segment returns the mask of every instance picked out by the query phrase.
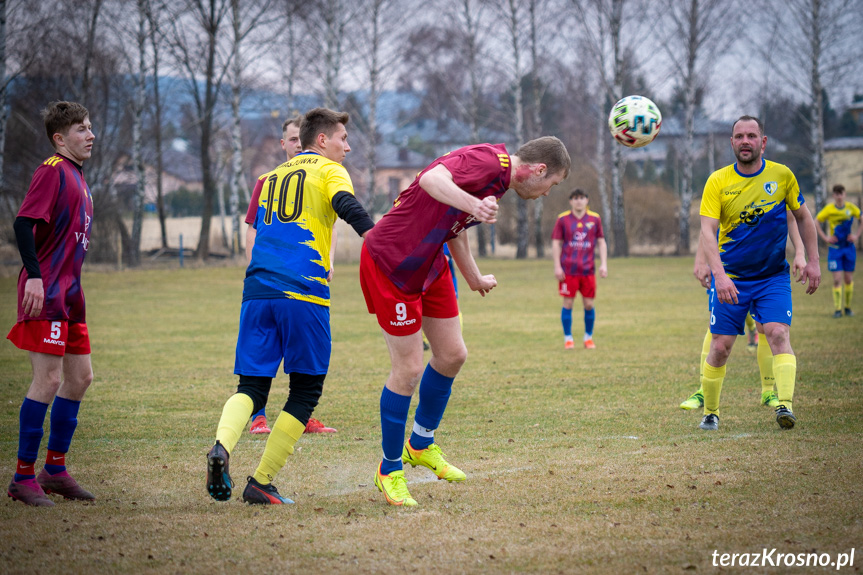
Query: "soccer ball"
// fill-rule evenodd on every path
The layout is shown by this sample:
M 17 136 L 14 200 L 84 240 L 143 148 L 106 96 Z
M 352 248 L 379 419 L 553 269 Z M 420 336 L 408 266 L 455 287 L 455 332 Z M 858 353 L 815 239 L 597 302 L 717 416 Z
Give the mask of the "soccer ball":
M 661 114 L 656 104 L 646 97 L 636 95 L 632 95 L 623 98 L 613 106 L 609 116 L 608 123 L 611 133 L 618 142 L 628 147 L 636 148 L 645 146 L 654 140 L 660 130 L 662 119 Z

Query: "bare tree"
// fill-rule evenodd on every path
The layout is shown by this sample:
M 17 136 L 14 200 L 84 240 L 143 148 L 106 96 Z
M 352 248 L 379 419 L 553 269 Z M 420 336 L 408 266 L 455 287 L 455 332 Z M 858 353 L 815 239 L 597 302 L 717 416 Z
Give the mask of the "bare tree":
M 149 29 L 149 38 L 152 52 L 153 112 L 154 139 L 155 149 L 156 204 L 160 227 L 161 248 L 165 250 L 168 246 L 167 240 L 166 217 L 163 192 L 163 170 L 162 119 L 162 103 L 160 91 L 160 51 L 163 45 L 165 38 L 162 26 L 161 16 L 165 11 L 161 1 L 148 0 L 145 5 Z
M 229 0 L 186 0 L 180 5 L 181 10 L 171 20 L 171 36 L 169 46 L 178 67 L 183 73 L 196 110 L 200 141 L 200 149 L 203 184 L 203 204 L 200 237 L 196 252 L 197 259 L 208 259 L 210 251 L 210 229 L 215 199 L 218 192 L 214 169 L 214 161 L 212 147 L 214 135 L 214 114 L 221 86 L 228 69 L 227 62 L 229 55 L 220 51 L 220 41 L 225 19 L 230 9 Z
M 623 96 L 625 75 L 624 73 L 625 39 L 631 47 L 639 43 L 639 37 L 632 35 L 624 36 L 624 6 L 630 4 L 635 4 L 636 0 L 571 0 L 577 21 L 582 30 L 587 50 L 594 62 L 601 84 L 604 89 L 604 100 L 616 101 Z M 618 257 L 627 256 L 629 252 L 622 179 L 625 162 L 620 145 L 612 145 L 611 150 L 612 157 L 611 176 L 612 191 L 610 203 L 611 207 L 613 255 Z M 656 23 L 641 23 L 641 27 L 649 31 Z M 634 28 L 631 24 L 627 29 Z M 642 34 L 647 35 L 643 29 Z
M 233 256 L 241 251 L 240 230 L 241 220 L 238 208 L 240 191 L 244 187 L 243 176 L 243 154 L 240 109 L 242 86 L 243 54 L 241 47 L 244 39 L 259 26 L 270 9 L 271 1 L 263 0 L 251 5 L 248 13 L 242 14 L 239 0 L 231 0 L 233 41 L 231 85 L 231 104 L 232 114 L 231 147 L 232 151 L 231 166 L 229 214 L 231 219 L 230 252 Z M 221 192 L 218 197 L 222 199 L 220 207 L 223 203 Z
M 542 12 L 546 4 L 540 0 L 529 0 L 528 4 L 529 22 L 529 40 L 531 60 L 531 68 L 530 75 L 532 91 L 531 89 L 532 131 L 530 137 L 535 138 L 541 136 L 543 130 L 541 113 L 544 90 L 541 84 L 539 69 L 539 47 L 538 36 L 539 32 L 536 15 L 538 10 Z M 535 240 L 536 256 L 540 259 L 544 257 L 545 235 L 542 228 L 543 198 L 539 196 L 533 204 L 534 236 Z
M 370 210 L 374 208 L 376 170 L 377 166 L 377 145 L 379 140 L 378 115 L 378 107 L 383 85 L 388 77 L 392 75 L 401 53 L 395 42 L 397 38 L 401 40 L 405 21 L 413 15 L 396 0 L 365 0 L 357 14 L 357 18 L 362 25 L 358 27 L 357 33 L 350 35 L 352 50 L 357 56 L 358 65 L 352 68 L 360 73 L 359 82 L 368 87 L 368 113 L 356 118 L 356 128 L 365 139 L 364 152 L 367 174 L 365 205 Z
M 522 37 L 519 23 L 522 13 L 521 3 L 516 0 L 504 0 L 503 5 L 497 7 L 507 25 L 509 34 L 508 38 L 510 45 L 512 57 L 511 67 L 509 71 L 513 91 L 514 109 L 514 115 L 513 136 L 516 142 L 516 149 L 524 143 L 524 115 L 521 52 Z M 527 255 L 529 236 L 528 207 L 526 199 L 516 198 L 517 209 L 516 238 L 517 240 L 516 259 L 525 259 Z
M 0 212 L 7 212 L 6 217 L 11 221 L 17 212 L 17 206 L 12 197 L 6 190 L 7 182 L 5 176 L 5 149 L 10 109 L 9 92 L 10 85 L 33 65 L 38 55 L 38 51 L 26 49 L 25 44 L 19 41 L 19 37 L 26 34 L 36 47 L 41 44 L 47 31 L 42 22 L 45 17 L 38 6 L 29 6 L 22 2 L 0 0 L 0 195 L 4 200 L 0 206 Z
M 727 0 L 663 0 L 667 22 L 670 24 L 662 43 L 668 56 L 675 75 L 681 79 L 684 99 L 684 145 L 680 148 L 682 167 L 680 186 L 677 192 L 680 198 L 678 218 L 678 237 L 677 254 L 682 255 L 690 253 L 690 212 L 693 195 L 694 133 L 695 129 L 696 93 L 698 88 L 705 85 L 711 64 L 716 62 L 715 55 L 722 53 L 733 37 L 726 33 L 735 26 L 733 16 L 736 11 L 732 3 Z
M 146 181 L 143 154 L 143 118 L 146 99 L 146 84 L 147 68 L 146 64 L 148 31 L 147 24 L 148 0 L 137 0 L 137 11 L 138 21 L 135 36 L 138 58 L 138 67 L 135 76 L 135 98 L 133 102 L 133 163 L 136 175 L 136 186 L 133 205 L 133 221 L 131 237 L 130 256 L 130 265 L 136 266 L 140 264 L 140 256 Z

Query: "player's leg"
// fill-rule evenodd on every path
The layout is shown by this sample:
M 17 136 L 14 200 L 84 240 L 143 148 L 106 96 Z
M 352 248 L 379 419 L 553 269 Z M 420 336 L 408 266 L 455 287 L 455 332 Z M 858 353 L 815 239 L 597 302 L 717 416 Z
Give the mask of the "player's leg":
M 574 299 L 577 292 L 577 282 L 575 278 L 568 276 L 564 280 L 559 282 L 559 294 L 563 299 L 561 311 L 561 321 L 564 337 L 564 349 L 574 349 L 574 343 L 572 333 L 572 312 L 574 304 Z
M 585 329 L 583 339 L 585 349 L 592 349 L 596 348 L 593 338 L 595 319 L 595 306 L 596 284 L 595 275 L 580 277 L 579 287 L 582 297 L 584 313 L 584 323 Z
M 30 351 L 30 358 L 33 371 L 33 379 L 19 412 L 19 433 L 18 458 L 16 470 L 7 492 L 13 499 L 35 506 L 52 506 L 53 502 L 47 497 L 35 478 L 35 464 L 43 435 L 43 427 L 48 408 L 61 384 L 62 370 L 62 356 Z
M 762 322 L 766 338 L 773 355 L 773 370 L 779 403 L 775 412 L 777 422 L 782 429 L 791 429 L 796 421 L 792 405 L 795 386 L 797 366 L 796 358 L 790 344 L 790 326 L 792 315 L 792 308 L 790 278 L 785 273 L 762 281 L 753 303 L 756 309 L 758 319 Z
M 294 503 L 289 499 L 282 497 L 272 483 L 275 476 L 286 464 L 288 456 L 293 454 L 295 445 L 303 434 L 307 423 L 322 394 L 325 374 L 307 374 L 292 371 L 290 375 L 290 387 L 287 401 L 276 420 L 257 469 L 248 482 L 243 494 L 243 501 L 252 504 L 271 504 Z
M 271 384 L 282 358 L 282 348 L 279 327 L 273 315 L 272 300 L 249 300 L 242 303 L 235 359 L 235 372 L 239 377 L 237 392 L 228 399 L 224 405 L 217 428 L 215 442 L 207 456 L 207 490 L 214 499 L 224 501 L 230 499 L 233 485 L 229 471 L 229 459 L 251 415 L 266 405 Z
M 757 342 L 756 358 L 758 363 L 761 382 L 761 389 L 760 404 L 767 407 L 776 408 L 779 404 L 775 389 L 775 379 L 773 371 L 773 355 L 766 337 L 764 333 L 764 327 L 761 323 L 757 323 L 756 328 L 759 335 Z
M 388 503 L 399 506 L 415 506 L 416 502 L 410 495 L 404 475 L 402 459 L 406 427 L 411 398 L 416 387 L 419 383 L 423 369 L 422 340 L 419 330 L 413 334 L 401 336 L 384 333 L 391 360 L 391 370 L 380 397 L 380 411 L 383 455 L 375 476 L 375 484 L 384 495 Z
M 843 276 L 843 272 L 841 268 L 841 251 L 832 248 L 828 250 L 828 269 L 831 273 L 833 281 L 832 291 L 834 306 L 834 318 L 842 318 L 843 298 L 842 282 Z
M 46 493 L 55 493 L 69 499 L 91 500 L 95 499 L 92 493 L 80 487 L 77 482 L 66 470 L 66 457 L 78 422 L 77 418 L 81 402 L 93 379 L 89 342 L 85 327 L 86 348 L 75 347 L 73 333 L 76 329 L 76 324 L 71 324 L 69 342 L 71 350 L 88 352 L 84 354 L 68 353 L 63 357 L 63 381 L 52 404 L 50 418 L 50 428 L 45 465 L 36 479 Z
M 729 304 L 718 302 L 715 297 L 711 298 L 711 312 L 710 329 L 712 336 L 709 352 L 704 365 L 701 381 L 704 394 L 704 416 L 699 427 L 706 430 L 717 430 L 721 390 L 726 371 L 726 363 L 737 336 L 744 334 L 745 317 L 750 307 L 751 294 L 745 282 L 737 282 L 738 294 L 738 304 Z
M 439 426 L 444 414 L 451 392 L 454 379 L 467 357 L 467 351 L 456 316 L 449 318 L 423 317 L 423 325 L 431 344 L 433 355 L 422 376 L 419 387 L 419 401 L 415 414 L 415 419 L 411 435 L 402 452 L 402 462 L 413 466 L 422 465 L 433 471 L 438 478 L 450 481 L 463 481 L 466 477 L 462 471 L 445 460 L 439 446 L 435 443 L 435 431 Z
M 700 385 L 698 389 L 688 398 L 679 405 L 680 409 L 689 410 L 700 408 L 704 405 L 703 387 Z M 704 369 L 704 365 L 709 352 L 712 339 L 712 336 L 708 328 L 703 339 L 699 367 L 699 383 L 703 377 Z
M 756 325 L 756 321 L 752 317 L 751 313 L 747 313 L 745 321 L 745 329 L 747 336 L 747 351 L 754 354 L 757 350 L 758 338 L 758 329 Z
M 844 264 L 844 315 L 849 317 L 854 315 L 851 307 L 851 303 L 853 298 L 853 275 L 856 265 L 856 246 L 852 245 L 846 248 Z

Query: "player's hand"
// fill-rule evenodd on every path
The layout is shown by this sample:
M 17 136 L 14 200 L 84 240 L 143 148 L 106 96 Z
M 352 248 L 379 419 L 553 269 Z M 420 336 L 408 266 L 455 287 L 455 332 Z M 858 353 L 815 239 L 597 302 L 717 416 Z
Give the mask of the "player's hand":
M 334 274 L 334 269 L 331 267 L 327 275 L 327 279 L 326 277 L 328 283 L 331 282 Z
M 481 200 L 476 209 L 472 214 L 476 217 L 479 222 L 492 224 L 496 222 L 496 217 L 499 207 L 496 198 L 493 196 L 487 196 Z
M 564 281 L 565 279 L 565 274 L 563 270 L 560 266 L 555 266 L 554 274 L 556 279 L 559 281 Z
M 693 270 L 693 275 L 700 283 L 704 288 L 710 288 L 710 278 L 711 272 L 709 266 L 706 264 L 702 264 L 696 263 L 696 264 Z
M 599 274 L 601 278 L 606 278 L 608 274 L 606 265 L 601 265 L 599 268 Z
M 836 244 L 838 243 L 838 239 L 835 235 L 832 235 L 826 239 L 829 244 Z
M 717 296 L 719 302 L 729 304 L 737 304 L 738 300 L 737 296 L 739 292 L 732 280 L 726 275 L 724 274 L 720 277 L 715 277 L 715 288 Z
M 847 238 L 848 242 L 852 245 L 856 244 L 859 238 L 859 234 L 855 235 L 849 235 Z
M 492 275 L 484 275 L 479 278 L 477 282 L 469 286 L 472 291 L 476 291 L 483 297 L 495 287 L 497 286 L 496 278 Z
M 31 317 L 38 317 L 42 311 L 44 303 L 44 295 L 43 282 L 41 278 L 31 278 L 26 281 L 24 291 L 22 303 L 23 312 Z
M 806 265 L 806 261 L 804 256 L 801 252 L 800 254 L 795 254 L 792 265 L 792 272 L 795 280 L 799 280 L 799 277 Z
M 798 282 L 804 285 L 808 282 L 806 293 L 811 295 L 815 293 L 821 282 L 821 272 L 819 263 L 816 261 L 810 261 L 803 267 L 802 271 L 797 279 Z

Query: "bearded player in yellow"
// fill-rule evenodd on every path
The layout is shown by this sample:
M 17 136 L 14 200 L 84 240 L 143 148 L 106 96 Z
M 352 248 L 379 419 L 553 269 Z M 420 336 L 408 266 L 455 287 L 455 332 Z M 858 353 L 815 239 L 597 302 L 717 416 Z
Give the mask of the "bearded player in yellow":
M 705 430 L 718 429 L 720 395 L 728 358 L 737 336 L 744 334 L 744 318 L 750 309 L 755 320 L 762 325 L 773 356 L 773 369 L 779 403 L 775 410 L 776 420 L 782 430 L 793 428 L 796 422 L 792 407 L 797 365 L 790 343 L 792 308 L 789 266 L 785 258 L 787 232 L 786 208 L 792 211 L 802 237 L 808 261 L 795 277 L 802 285 L 808 283 L 807 294 L 815 293 L 821 279 L 814 220 L 806 207 L 794 174 L 784 165 L 765 160 L 762 156 L 767 141 L 761 121 L 751 116 L 742 116 L 733 124 L 731 143 L 737 162 L 711 174 L 705 186 L 700 209 L 701 221 L 700 243 L 713 276 L 710 322 L 711 344 L 703 369 L 704 415 L 699 427 Z
M 294 502 L 279 494 L 272 481 L 301 437 L 321 395 L 329 363 L 331 348 L 329 317 L 329 276 L 331 235 L 336 216 L 341 217 L 362 237 L 374 226 L 373 222 L 355 198 L 350 177 L 341 163 L 349 150 L 346 127 L 349 115 L 318 107 L 308 112 L 300 127 L 300 140 L 304 151 L 257 180 L 261 187 L 255 219 L 256 237 L 245 279 L 234 373 L 240 376 L 237 391 L 225 403 L 217 429 L 215 443 L 207 456 L 207 490 L 211 497 L 222 502 L 231 498 L 233 484 L 229 472 L 229 459 L 250 416 L 266 404 L 272 380 L 282 362 L 284 371 L 290 375 L 288 399 L 273 426 L 257 469 L 248 481 L 242 496 L 244 501 L 251 504 L 281 504 Z

